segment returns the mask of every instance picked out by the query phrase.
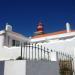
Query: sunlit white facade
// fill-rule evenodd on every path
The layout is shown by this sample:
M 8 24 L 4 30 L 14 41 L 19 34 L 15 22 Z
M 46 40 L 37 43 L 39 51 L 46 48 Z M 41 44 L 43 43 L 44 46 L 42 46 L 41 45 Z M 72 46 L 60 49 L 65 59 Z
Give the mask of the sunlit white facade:
M 70 25 L 69 23 L 66 23 L 66 30 L 62 31 L 60 31 L 52 33 L 45 34 L 37 35 L 32 37 L 31 42 L 42 45 L 43 46 L 44 46 L 49 49 L 52 50 L 64 53 L 65 55 L 65 53 L 71 55 L 73 57 L 74 65 L 75 68 L 75 30 L 71 30 Z
M 1 30 L 0 33 L 0 60 L 5 60 L 16 59 L 19 55 L 20 57 L 21 51 L 21 44 L 23 43 L 30 42 L 30 39 L 27 37 L 23 36 L 23 35 L 12 31 L 12 26 L 8 24 L 7 23 L 5 29 Z
M 24 69 L 19 73 L 19 75 L 21 74 L 25 75 L 26 70 L 23 66 L 23 63 L 24 65 L 25 66 L 26 66 L 26 62 L 25 65 L 24 62 L 25 61 L 18 61 L 20 62 L 15 61 L 17 57 L 18 58 L 20 55 L 21 57 L 21 44 L 22 46 L 26 43 L 30 43 L 33 44 L 34 47 L 33 52 L 33 59 L 35 59 L 34 56 L 35 58 L 35 43 L 37 48 L 39 44 L 40 47 L 42 45 L 44 47 L 50 49 L 48 50 L 53 50 L 53 52 L 51 52 L 49 56 L 51 58 L 48 60 L 53 61 L 58 61 L 57 54 L 55 51 L 64 53 L 65 54 L 71 55 L 73 59 L 74 63 L 74 68 L 75 66 L 75 31 L 70 29 L 70 24 L 68 23 L 66 23 L 66 30 L 52 33 L 45 34 L 42 30 L 43 30 L 43 27 L 41 26 L 41 22 L 39 26 L 37 27 L 41 29 L 36 29 L 40 31 L 35 33 L 39 34 L 37 35 L 36 35 L 30 38 L 28 37 L 26 37 L 21 34 L 14 32 L 13 33 L 12 26 L 8 24 L 7 23 L 5 29 L 0 31 L 0 61 L 4 61 L 8 60 L 5 64 L 7 64 L 5 68 L 5 74 L 3 75 L 10 75 L 12 73 L 15 75 L 17 75 L 18 74 L 18 70 L 15 74 L 15 69 L 14 71 L 15 66 L 19 66 L 16 68 L 17 71 L 18 67 L 23 67 Z M 29 51 L 29 48 L 30 50 L 30 61 L 32 58 L 32 53 L 31 55 L 32 51 L 32 47 L 30 48 L 30 47 L 26 50 Z M 37 50 L 36 58 L 37 60 L 42 59 L 40 58 L 41 56 L 41 50 L 39 54 L 40 56 L 38 59 L 38 52 Z M 9 69 L 8 65 L 9 67 L 10 65 L 13 66 L 10 64 L 16 65 L 10 69 L 10 71 L 12 72 L 8 73 Z M 43 60 L 44 58 L 44 52 L 42 56 Z M 46 56 L 46 60 L 48 56 L 46 54 L 45 58 Z M 10 61 L 10 60 L 14 60 L 14 62 Z M 29 56 L 28 52 L 27 54 Z M 25 53 L 24 55 L 26 55 Z M 8 62 L 9 61 L 11 62 Z

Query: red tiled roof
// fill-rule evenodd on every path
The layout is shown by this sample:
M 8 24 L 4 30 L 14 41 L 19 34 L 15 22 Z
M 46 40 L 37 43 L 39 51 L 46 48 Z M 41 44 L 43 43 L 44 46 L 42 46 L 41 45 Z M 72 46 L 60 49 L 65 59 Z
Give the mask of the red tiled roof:
M 66 33 L 68 31 L 64 30 L 62 31 L 55 32 L 44 34 L 38 35 L 31 37 L 33 38 L 37 38 L 49 36 L 60 34 Z M 71 30 L 71 32 L 75 32 L 75 30 Z

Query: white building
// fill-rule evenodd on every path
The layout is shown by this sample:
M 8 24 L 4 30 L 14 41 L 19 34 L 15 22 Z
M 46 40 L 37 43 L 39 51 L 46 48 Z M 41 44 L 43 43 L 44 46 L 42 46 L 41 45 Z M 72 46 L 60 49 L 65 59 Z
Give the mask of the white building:
M 60 51 L 65 52 L 72 55 L 73 56 L 74 55 L 75 43 L 75 30 L 71 30 L 70 28 L 70 24 L 68 23 L 66 23 L 66 30 L 56 32 L 44 34 L 38 35 L 33 36 L 31 40 L 31 42 L 40 44 L 46 47 L 47 48 L 57 51 L 62 52 Z M 40 33 L 38 30 L 37 33 Z
M 70 24 L 68 23 L 66 23 L 66 30 L 52 33 L 45 34 L 43 30 L 43 27 L 41 22 L 40 21 L 37 28 L 37 32 L 35 32 L 36 35 L 31 38 L 26 37 L 18 33 L 12 31 L 12 26 L 8 24 L 7 23 L 5 29 L 0 31 L 0 58 L 1 62 L 3 60 L 5 60 L 3 61 L 8 60 L 5 64 L 8 64 L 5 67 L 5 74 L 3 75 L 10 75 L 10 74 L 13 75 L 11 74 L 18 75 L 16 74 L 22 75 L 20 74 L 26 75 L 25 71 L 27 70 L 23 70 L 23 73 L 22 70 L 19 74 L 17 70 L 19 68 L 17 68 L 14 70 L 15 67 L 16 66 L 20 67 L 26 69 L 23 67 L 25 66 L 27 65 L 25 64 L 24 63 L 22 60 L 19 62 L 15 61 L 13 61 L 15 62 L 11 61 L 10 62 L 8 61 L 12 59 L 15 60 L 20 56 L 22 55 L 23 58 L 26 59 L 24 58 L 32 60 L 33 59 L 34 61 L 35 57 L 39 62 L 41 60 L 39 59 L 44 59 L 44 58 L 50 61 L 58 61 L 58 59 L 57 52 L 61 52 L 68 55 L 71 55 L 72 59 L 73 57 L 74 65 L 75 63 L 75 45 L 74 47 L 75 43 L 75 31 L 70 29 Z M 47 50 L 45 48 L 49 49 L 50 51 L 53 50 L 53 52 L 48 53 Z M 43 49 L 46 50 L 46 52 L 42 51 L 44 52 L 40 51 Z M 32 44 L 27 44 L 24 48 L 24 46 L 26 43 L 30 43 Z M 12 64 L 15 65 L 14 67 L 13 67 L 12 66 Z M 10 65 L 13 68 L 10 68 L 9 67 Z M 12 72 L 9 73 L 9 69 L 10 69 L 10 71 Z M 15 74 L 15 70 L 17 71 Z M 20 68 L 19 71 L 21 70 Z M 34 75 L 33 72 L 32 74 Z M 42 75 L 41 72 L 40 74 Z M 22 49 L 22 53 L 21 51 Z M 39 49 L 39 53 L 38 51 Z M 38 56 L 39 54 L 39 58 Z M 26 61 L 24 62 L 26 63 Z M 23 63 L 19 63 L 21 62 Z M 25 65 L 23 66 L 23 64 Z M 75 69 L 75 65 L 74 66 Z M 35 64 L 35 61 L 34 62 Z
M 27 42 L 28 42 L 29 44 L 30 40 L 29 38 L 24 36 L 21 34 L 17 33 L 13 31 L 12 30 L 12 26 L 7 23 L 5 29 L 1 30 L 0 33 L 0 60 L 4 60 L 15 59 L 19 56 L 20 56 L 21 52 L 21 44 L 23 44 Z
M 35 32 L 36 35 L 32 37 L 31 42 L 42 45 L 43 46 L 44 46 L 49 49 L 52 50 L 64 53 L 65 55 L 65 53 L 71 55 L 73 59 L 74 63 L 74 66 L 73 64 L 75 70 L 75 30 L 71 30 L 70 25 L 69 23 L 66 23 L 65 27 L 66 25 L 66 29 L 65 30 L 56 32 L 44 34 L 43 27 L 42 23 L 39 23 L 37 27 L 37 32 Z M 75 75 L 75 74 L 74 73 L 74 75 Z
M 23 49 L 22 52 L 22 56 L 28 59 L 30 59 L 28 58 L 32 59 L 32 44 L 30 48 L 30 43 L 32 43 L 31 40 L 31 38 L 26 37 L 21 34 L 17 33 L 13 31 L 12 30 L 12 26 L 8 24 L 7 23 L 5 29 L 0 31 L 0 60 L 6 60 L 15 59 L 19 57 L 20 56 L 21 56 L 21 46 L 24 46 L 22 47 Z M 38 49 L 37 47 L 36 56 L 35 54 L 35 44 L 33 44 L 33 59 L 35 59 L 35 57 L 38 59 L 41 59 L 41 49 L 39 52 L 39 53 L 38 53 Z M 56 53 L 55 52 L 51 53 L 55 55 L 53 56 L 54 55 L 51 56 L 52 58 L 53 59 L 49 58 L 53 61 L 56 61 Z M 25 44 L 27 44 L 28 42 L 29 46 L 27 45 L 28 46 L 26 50 L 25 52 L 25 48 L 23 48 L 25 46 Z M 46 52 L 46 59 L 48 59 L 48 56 Z M 43 54 L 42 57 L 44 60 L 44 56 Z M 39 56 L 40 58 L 38 58 L 38 55 L 39 54 Z M 30 58 L 29 55 L 30 54 L 31 54 Z M 26 52 L 27 50 L 27 54 Z M 44 52 L 42 53 L 44 54 Z M 30 50 L 30 53 L 29 52 Z M 29 56 L 26 56 L 27 55 Z
M 0 31 L 0 47 L 3 46 L 11 47 L 14 46 L 18 46 L 22 43 L 31 41 L 29 39 L 29 38 L 26 37 L 18 33 L 12 31 L 12 26 L 8 24 L 7 23 L 5 29 Z

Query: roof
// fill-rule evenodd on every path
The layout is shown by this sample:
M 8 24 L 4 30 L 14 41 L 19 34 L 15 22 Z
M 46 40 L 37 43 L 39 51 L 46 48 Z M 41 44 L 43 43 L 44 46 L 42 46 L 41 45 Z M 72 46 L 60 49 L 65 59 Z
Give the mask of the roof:
M 2 35 L 6 32 L 3 30 L 2 30 L 0 31 L 0 35 Z
M 34 40 L 34 38 L 38 38 L 43 37 L 56 35 L 61 34 L 67 33 L 67 31 L 65 30 L 61 31 L 55 32 L 45 34 L 37 35 L 32 37 Z M 75 30 L 71 30 L 71 32 L 75 32 Z

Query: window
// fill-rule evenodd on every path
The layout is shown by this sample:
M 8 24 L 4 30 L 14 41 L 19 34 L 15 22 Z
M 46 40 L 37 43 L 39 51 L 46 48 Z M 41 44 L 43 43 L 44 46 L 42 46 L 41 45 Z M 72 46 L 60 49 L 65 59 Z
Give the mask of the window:
M 16 39 L 16 46 L 20 46 L 20 41 L 17 41 Z
M 20 46 L 20 41 L 16 40 L 12 40 L 12 46 Z
M 12 40 L 12 46 L 15 46 L 15 40 Z

